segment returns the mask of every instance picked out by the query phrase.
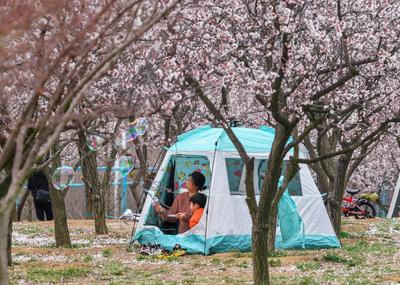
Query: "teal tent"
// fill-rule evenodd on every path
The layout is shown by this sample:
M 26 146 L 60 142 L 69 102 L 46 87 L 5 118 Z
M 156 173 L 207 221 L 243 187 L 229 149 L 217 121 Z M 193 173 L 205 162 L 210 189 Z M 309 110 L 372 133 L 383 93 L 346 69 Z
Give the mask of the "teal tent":
M 251 232 L 252 224 L 247 205 L 244 181 L 246 169 L 236 149 L 223 129 L 204 126 L 185 133 L 178 137 L 178 141 L 170 147 L 156 177 L 145 203 L 143 211 L 137 228 L 132 238 L 143 244 L 158 244 L 167 249 L 171 249 L 175 244 L 179 244 L 191 253 L 211 254 L 216 252 L 239 251 L 246 251 L 251 250 Z M 300 170 L 289 184 L 279 204 L 276 243 L 276 247 L 281 249 L 304 248 L 330 248 L 341 247 L 329 219 L 320 194 L 306 165 L 300 165 Z M 192 171 L 201 171 L 206 177 L 206 181 L 208 200 L 204 213 L 198 225 L 183 234 L 176 234 L 173 229 L 167 229 L 156 215 L 152 205 L 155 195 L 163 202 L 167 185 L 171 185 L 170 176 L 174 179 L 172 184 L 175 195 L 185 190 L 185 180 Z M 254 186 L 258 197 L 268 162 L 268 157 L 274 138 L 274 129 L 265 126 L 258 129 L 237 127 L 232 129 L 241 142 L 249 155 L 254 158 Z

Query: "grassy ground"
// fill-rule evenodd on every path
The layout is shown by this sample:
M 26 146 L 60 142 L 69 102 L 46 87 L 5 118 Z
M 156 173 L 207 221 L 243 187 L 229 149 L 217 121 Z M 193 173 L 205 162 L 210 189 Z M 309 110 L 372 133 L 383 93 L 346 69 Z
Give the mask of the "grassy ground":
M 53 283 L 72 284 L 243 284 L 252 284 L 252 266 L 250 253 L 231 253 L 208 256 L 195 255 L 179 257 L 163 260 L 140 256 L 135 251 L 126 251 L 126 244 L 132 228 L 132 222 L 120 221 L 108 221 L 110 235 L 106 236 L 94 236 L 93 231 L 93 221 L 69 221 L 69 225 L 73 247 L 65 249 L 55 248 L 53 235 L 54 231 L 52 222 L 23 222 L 14 224 L 13 245 L 13 255 L 14 265 L 10 270 L 12 284 L 49 284 Z M 343 248 L 334 250 L 279 251 L 270 258 L 271 272 L 273 284 L 400 284 L 400 219 L 389 220 L 383 219 L 359 220 L 344 217 L 342 237 Z

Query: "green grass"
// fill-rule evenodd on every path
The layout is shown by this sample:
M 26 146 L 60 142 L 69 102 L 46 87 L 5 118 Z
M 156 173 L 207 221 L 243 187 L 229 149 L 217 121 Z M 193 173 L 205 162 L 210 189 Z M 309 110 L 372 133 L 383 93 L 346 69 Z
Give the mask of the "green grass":
M 322 278 L 325 284 L 326 283 L 332 283 L 338 280 L 338 275 L 334 274 L 333 272 L 331 273 L 327 271 L 323 274 Z
M 83 260 L 84 262 L 89 263 L 93 261 L 93 255 L 88 254 L 88 255 L 85 256 Z
M 235 280 L 235 279 L 229 276 L 224 276 L 224 277 L 223 279 L 226 284 L 233 284 Z
M 352 237 L 352 234 L 348 232 L 344 231 L 341 231 L 340 234 L 340 238 L 348 238 Z
M 104 276 L 122 276 L 128 269 L 128 268 L 118 261 L 112 261 L 107 263 L 106 263 L 102 269 L 101 274 Z
M 376 279 L 375 281 L 373 278 L 366 276 L 361 272 L 356 272 L 349 274 L 336 276 L 336 282 L 340 283 L 341 284 L 363 285 L 373 285 L 378 283 Z
M 155 262 L 159 262 L 159 259 L 155 258 L 154 256 L 150 256 L 138 255 L 136 258 L 137 261 L 142 261 Z
M 305 276 L 307 277 L 303 277 L 300 279 L 298 284 L 301 285 L 319 285 L 320 283 L 316 281 L 313 277 L 309 276 Z
M 279 267 L 283 264 L 282 263 L 280 259 L 276 259 L 270 258 L 268 262 L 270 267 Z
M 10 269 L 11 284 L 51 284 L 55 283 L 74 284 L 110 284 L 117 285 L 122 284 L 155 285 L 202 284 L 252 284 L 252 252 L 235 252 L 208 256 L 198 255 L 191 255 L 180 257 L 173 256 L 164 258 L 156 256 L 141 256 L 135 252 L 125 252 L 125 245 L 105 245 L 93 251 L 73 249 L 57 248 L 53 244 L 49 246 L 38 245 L 25 251 L 24 246 L 16 246 L 13 255 L 17 262 Z M 400 272 L 397 258 L 400 251 L 396 229 L 400 227 L 400 220 L 375 220 L 368 228 L 377 228 L 377 231 L 368 231 L 364 221 L 358 227 L 359 221 L 352 219 L 347 219 L 348 227 L 344 227 L 341 233 L 343 240 L 342 249 L 302 250 L 280 250 L 270 253 L 268 258 L 270 272 L 271 284 L 297 285 L 302 284 L 379 284 L 388 282 L 397 283 Z M 29 233 L 39 232 L 48 234 L 48 228 L 41 228 L 41 224 L 34 224 L 33 228 L 23 224 L 15 226 L 18 233 L 18 228 L 24 228 Z M 63 261 L 45 261 L 41 258 L 44 254 L 48 256 L 55 256 L 64 255 Z M 93 247 L 93 241 L 89 244 L 76 245 L 72 248 L 87 247 Z M 86 230 L 85 235 L 79 236 L 79 240 L 90 240 Z M 105 258 L 95 258 L 97 252 Z M 296 269 L 287 271 L 288 267 Z M 298 259 L 301 255 L 306 258 Z M 34 248 L 38 249 L 37 253 Z
M 270 257 L 284 257 L 289 255 L 293 252 L 285 250 L 284 250 L 276 250 L 272 252 L 269 252 L 268 255 Z
M 174 255 L 162 256 L 148 256 L 138 255 L 136 258 L 137 261 L 141 261 L 156 262 L 164 261 L 169 262 L 173 262 L 182 263 L 184 262 L 181 257 L 173 256 Z
M 65 248 L 77 248 L 75 249 L 86 248 L 91 247 L 91 245 L 89 242 L 88 244 L 84 243 L 75 243 L 68 246 L 62 246 Z M 48 248 L 57 248 L 57 247 L 56 243 L 53 242 L 45 245 L 43 245 L 43 247 Z
M 27 235 L 36 235 L 46 232 L 43 229 L 35 225 L 31 225 L 29 226 L 25 226 L 18 229 L 18 231 L 20 234 Z
M 165 268 L 161 268 L 157 270 L 153 273 L 156 274 L 167 274 L 165 273 L 171 272 L 167 269 Z
M 29 269 L 26 274 L 26 279 L 38 283 L 44 283 L 48 282 L 53 283 L 69 280 L 80 277 L 84 277 L 89 276 L 90 270 L 86 268 L 82 268 L 70 267 L 71 268 L 59 269 L 55 269 L 35 268 Z
M 241 262 L 238 264 L 238 267 L 243 268 L 250 268 L 251 265 L 247 262 L 245 261 Z
M 48 248 L 56 248 L 57 247 L 55 242 L 51 242 L 53 243 L 46 244 L 41 247 Z
M 77 248 L 75 249 L 86 248 L 91 247 L 91 243 L 74 243 L 68 248 Z
M 126 246 L 125 250 L 127 251 L 125 252 L 131 253 L 135 251 L 135 247 L 133 246 Z
M 393 244 L 384 243 L 380 242 L 368 242 L 365 240 L 361 240 L 356 243 L 352 245 L 345 245 L 344 244 L 343 249 L 349 253 L 355 254 L 353 253 L 360 254 L 373 253 L 377 252 L 378 253 L 386 253 L 390 254 L 395 253 L 398 248 Z
M 196 278 L 192 277 L 193 278 L 187 278 L 182 281 L 183 283 L 181 284 L 192 284 L 196 283 Z
M 231 258 L 229 258 L 223 261 L 223 263 L 224 265 L 229 266 L 230 266 L 235 263 L 235 260 Z
M 271 284 L 278 285 L 318 285 L 322 283 L 320 281 L 315 278 L 311 276 L 298 276 L 278 275 L 273 275 L 271 278 Z
M 112 249 L 110 248 L 106 248 L 102 250 L 102 256 L 106 258 L 111 257 L 112 255 Z
M 252 253 L 250 252 L 234 252 L 232 256 L 235 258 L 252 258 Z
M 191 276 L 192 274 L 193 273 L 187 270 L 185 268 L 181 273 L 182 276 Z
M 357 265 L 357 261 L 356 261 L 351 258 L 342 257 L 342 256 L 332 253 L 327 253 L 327 254 L 323 256 L 323 260 L 327 262 L 341 263 L 345 264 L 349 266 L 355 266 Z
M 215 257 L 211 259 L 211 264 L 214 265 L 218 265 L 222 262 L 221 261 L 218 257 Z
M 323 260 L 328 262 L 345 263 L 346 263 L 347 259 L 344 258 L 334 253 L 327 253 L 327 254 L 323 256 Z
M 122 280 L 114 280 L 110 282 L 109 281 L 108 285 L 122 285 L 126 284 L 126 281 Z
M 138 283 L 134 283 L 134 284 L 143 285 L 175 285 L 179 283 L 175 282 L 166 282 L 155 280 L 151 280 L 147 281 Z M 131 284 L 126 282 L 124 283 L 122 284 Z
M 321 268 L 321 264 L 318 262 L 303 262 L 301 263 L 297 263 L 296 266 L 299 269 L 304 272 L 305 271 L 317 270 Z

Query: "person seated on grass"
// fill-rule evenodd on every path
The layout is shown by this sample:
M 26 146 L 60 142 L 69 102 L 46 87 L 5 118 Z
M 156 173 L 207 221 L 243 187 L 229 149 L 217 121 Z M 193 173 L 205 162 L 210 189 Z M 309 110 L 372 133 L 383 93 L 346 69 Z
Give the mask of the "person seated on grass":
M 189 221 L 189 225 L 190 229 L 197 225 L 202 215 L 207 201 L 207 197 L 205 194 L 201 193 L 197 193 L 190 198 L 190 209 L 192 213 L 192 215 Z

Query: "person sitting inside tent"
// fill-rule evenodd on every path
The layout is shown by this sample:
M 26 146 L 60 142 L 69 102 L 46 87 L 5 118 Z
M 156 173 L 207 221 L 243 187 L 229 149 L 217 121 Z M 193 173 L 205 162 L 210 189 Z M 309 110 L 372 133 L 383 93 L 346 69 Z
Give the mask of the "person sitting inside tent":
M 190 200 L 194 195 L 199 193 L 199 191 L 204 190 L 205 176 L 201 173 L 196 171 L 190 174 L 186 182 L 186 187 L 188 192 L 181 193 L 177 195 L 170 209 L 162 208 L 160 204 L 156 203 L 154 206 L 155 210 L 164 221 L 173 222 L 179 221 L 178 234 L 183 233 L 190 229 L 189 222 L 192 215 L 190 208 Z
M 192 215 L 189 221 L 189 225 L 190 229 L 197 225 L 200 220 L 202 215 L 207 201 L 207 196 L 202 193 L 198 193 L 196 194 L 190 198 L 190 209 L 192 213 Z

